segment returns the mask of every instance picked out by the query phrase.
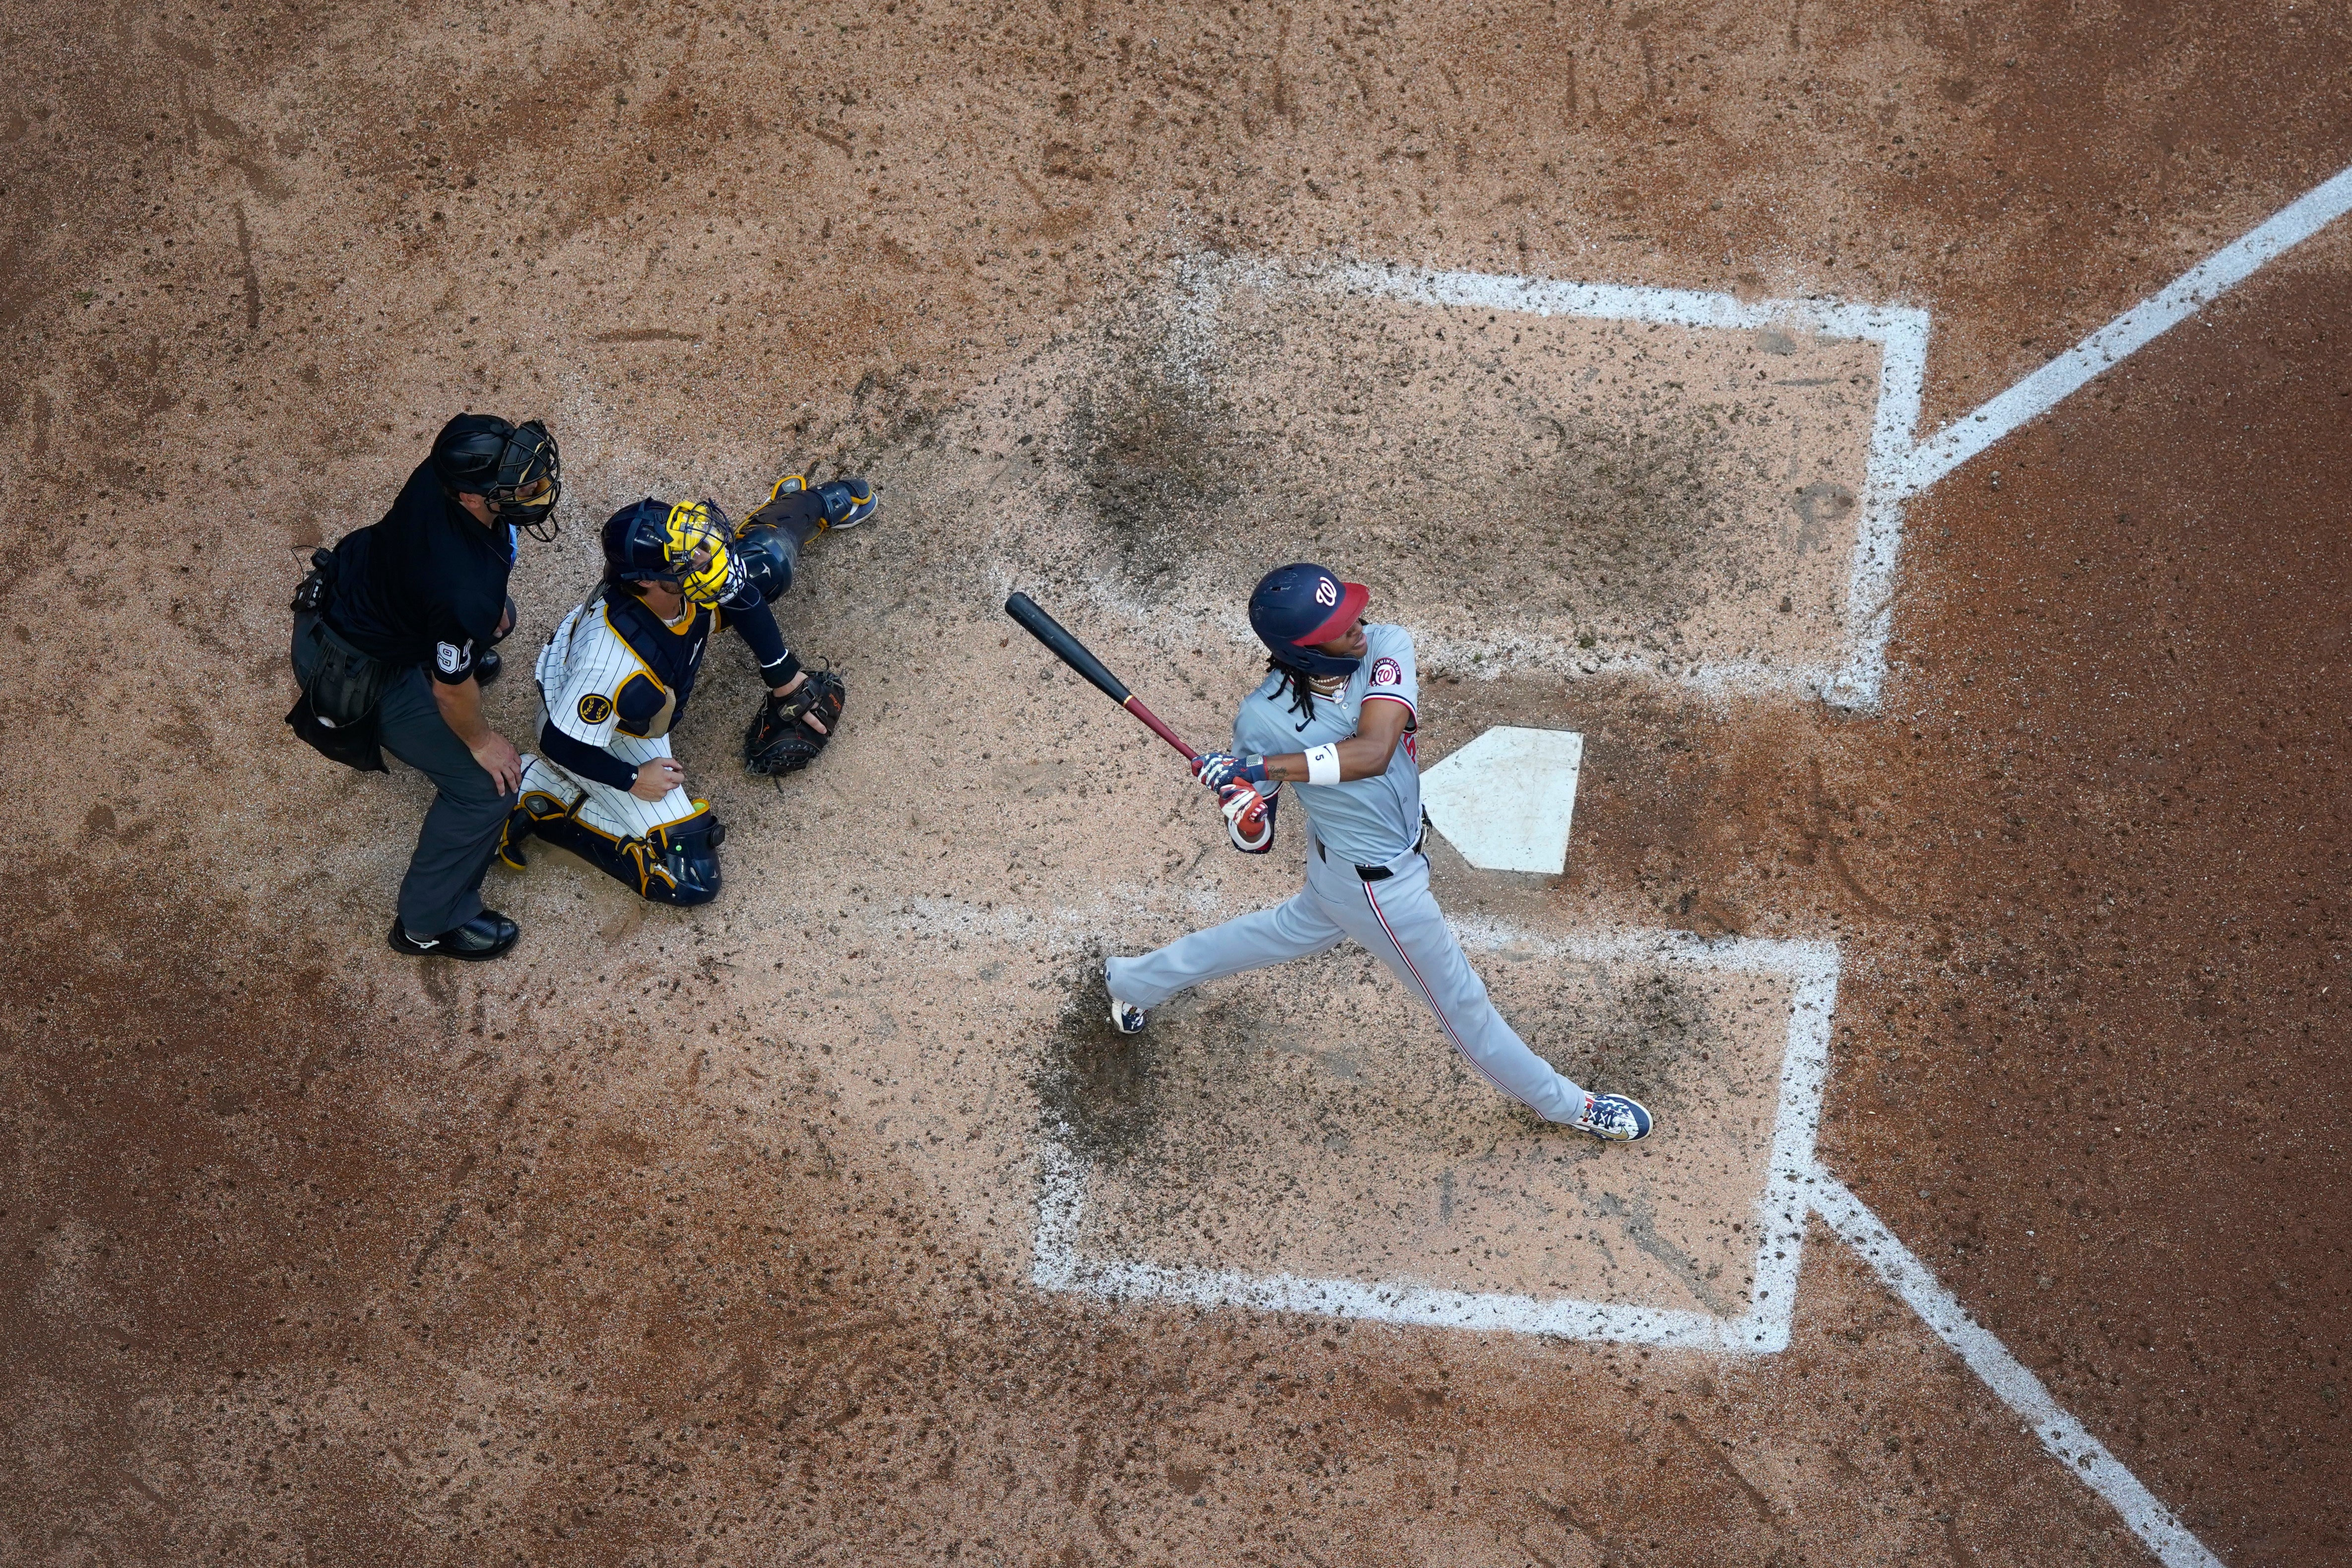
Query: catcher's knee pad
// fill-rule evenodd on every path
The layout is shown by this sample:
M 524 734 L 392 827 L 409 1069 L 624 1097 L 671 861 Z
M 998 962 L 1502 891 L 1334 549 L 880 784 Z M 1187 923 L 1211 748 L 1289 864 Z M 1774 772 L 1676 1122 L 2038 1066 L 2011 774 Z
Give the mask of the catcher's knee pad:
M 710 902 L 721 889 L 718 851 L 727 830 L 707 808 L 680 822 L 656 828 L 644 837 L 614 838 L 568 815 L 537 820 L 531 829 L 538 837 L 576 854 L 649 901 L 688 907 Z
M 717 897 L 722 881 L 717 850 L 725 838 L 726 828 L 707 810 L 684 824 L 656 829 L 652 835 L 623 846 L 635 873 L 640 897 L 685 908 L 708 903 Z
M 768 510 L 743 523 L 736 540 L 736 554 L 742 563 L 748 580 L 757 586 L 763 600 L 775 604 L 789 587 L 795 575 L 802 541 L 794 538 L 785 529 L 760 521 Z
M 821 531 L 855 526 L 873 515 L 877 503 L 871 483 L 856 476 L 813 486 L 804 476 L 793 474 L 778 480 L 766 502 L 744 521 L 738 531 L 739 550 L 749 575 L 767 600 L 774 601 L 791 585 L 802 550 Z

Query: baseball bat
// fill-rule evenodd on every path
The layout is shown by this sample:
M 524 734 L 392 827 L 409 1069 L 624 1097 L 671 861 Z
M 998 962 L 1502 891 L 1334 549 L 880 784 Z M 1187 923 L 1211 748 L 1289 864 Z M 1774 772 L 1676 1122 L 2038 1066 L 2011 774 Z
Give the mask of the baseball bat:
M 1005 602 L 1005 612 L 1065 664 L 1134 715 L 1188 760 L 1195 759 L 1200 754 L 1152 712 L 1076 638 L 1024 594 L 1014 591 Z

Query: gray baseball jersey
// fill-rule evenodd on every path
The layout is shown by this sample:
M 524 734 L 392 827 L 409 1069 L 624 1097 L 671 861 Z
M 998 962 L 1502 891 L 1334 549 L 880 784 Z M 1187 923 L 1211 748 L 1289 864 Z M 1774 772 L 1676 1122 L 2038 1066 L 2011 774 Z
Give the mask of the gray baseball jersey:
M 1322 844 L 1352 865 L 1385 865 L 1411 849 L 1420 837 L 1422 811 L 1416 742 L 1418 680 L 1412 638 L 1404 627 L 1368 623 L 1366 654 L 1341 690 L 1330 699 L 1314 698 L 1312 716 L 1302 721 L 1280 677 L 1273 674 L 1243 702 L 1234 725 L 1234 752 L 1279 756 L 1347 740 L 1355 734 L 1366 701 L 1394 700 L 1414 714 L 1385 772 L 1377 777 L 1326 785 L 1291 784 Z

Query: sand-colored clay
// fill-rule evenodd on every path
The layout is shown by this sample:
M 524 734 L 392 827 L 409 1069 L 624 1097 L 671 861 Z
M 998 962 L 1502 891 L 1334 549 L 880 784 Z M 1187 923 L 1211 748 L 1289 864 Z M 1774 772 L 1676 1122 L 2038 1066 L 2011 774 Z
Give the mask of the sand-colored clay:
M 1811 669 L 1834 647 L 1874 348 L 1578 323 L 1502 321 L 1236 282 L 1191 317 L 1202 277 L 1385 264 L 1927 310 L 1927 427 L 1957 417 L 2342 164 L 2352 39 L 2327 7 L 1164 7 L 849 0 L 826 7 L 24 4 L 5 22 L 13 97 L 0 111 L 0 638 L 13 676 L 0 765 L 20 831 L 0 892 L 1 1560 L 41 1563 L 1645 1564 L 2141 1562 L 2117 1521 L 1832 1240 L 1813 1233 L 1787 1351 L 1742 1360 L 1041 1291 L 1029 1275 L 1060 1025 L 1101 948 L 1138 949 L 1291 890 L 1296 819 L 1267 862 L 1234 858 L 1170 752 L 1022 638 L 996 606 L 1028 588 L 1196 741 L 1214 739 L 1259 668 L 1240 596 L 1278 558 L 1327 557 L 1423 637 L 1424 757 L 1502 722 L 1579 730 L 1588 743 L 1568 873 L 1496 879 L 1435 848 L 1437 896 L 1465 924 L 1834 940 L 1846 952 L 1822 1148 L 1869 1204 L 2227 1563 L 2326 1563 L 2345 1555 L 2343 1150 L 2326 1096 L 2344 1076 L 2341 752 L 2344 241 L 2326 237 L 1909 505 L 1885 706 L 1835 716 L 1753 671 Z M 779 788 L 739 771 L 754 671 L 722 645 L 677 737 L 690 782 L 733 827 L 719 904 L 652 910 L 558 852 L 489 884 L 525 937 L 496 965 L 414 964 L 383 944 L 425 784 L 337 773 L 287 736 L 286 601 L 309 551 L 379 514 L 441 420 L 463 406 L 551 420 L 566 456 L 565 533 L 517 567 L 521 624 L 490 718 L 529 744 L 529 651 L 596 577 L 595 522 L 646 493 L 751 502 L 786 468 L 873 475 L 880 516 L 816 547 L 781 614 L 793 646 L 845 670 L 848 720 L 820 764 Z M 1749 1037 L 1777 1004 L 1714 974 L 1675 1011 L 1711 1058 L 1663 1073 L 1674 1121 L 1653 1149 L 1579 1151 L 1452 1082 L 1441 1037 L 1385 975 L 1347 952 L 1167 1010 L 1174 1088 L 1239 1092 L 1258 1161 L 1171 1193 L 1151 1246 L 1607 1289 L 1659 1293 L 1738 1301 Z M 1643 973 L 1570 974 L 1477 950 L 1516 1016 L 1595 1080 L 1638 1067 Z M 1387 1209 L 1378 1226 L 1240 1205 L 1238 1172 L 1282 1171 Z M 1242 1006 L 1290 1050 L 1227 1057 L 1208 1022 Z M 1181 1176 L 1195 1152 L 1169 1121 L 1139 1147 Z M 1632 1244 L 1638 1206 L 1688 1271 Z M 1309 1036 L 1310 1008 L 1368 1037 Z
M 1610 1150 L 1581 1135 L 1544 1131 L 1460 1065 L 1423 1008 L 1366 953 L 1352 951 L 1228 984 L 1158 1011 L 1130 1068 L 1085 1014 L 1071 1020 L 1052 1047 L 1049 1105 L 1067 1106 L 1075 1147 L 1086 1157 L 1084 1253 L 1108 1259 L 1510 1293 L 1738 1316 L 1749 1308 L 1764 1168 L 1773 1132 L 1789 997 L 1778 978 L 1570 963 L 1523 952 L 1477 954 L 1497 1005 L 1554 1064 L 1589 1085 L 1640 1095 L 1664 1129 L 1637 1149 Z M 1092 1101 L 1115 1095 L 1108 1118 Z

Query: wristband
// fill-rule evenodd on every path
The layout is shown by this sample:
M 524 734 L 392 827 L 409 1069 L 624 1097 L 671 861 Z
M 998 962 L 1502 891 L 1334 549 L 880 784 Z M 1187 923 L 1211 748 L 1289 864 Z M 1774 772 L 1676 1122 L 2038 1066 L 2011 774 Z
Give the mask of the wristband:
M 1336 745 L 1326 744 L 1308 749 L 1304 754 L 1307 765 L 1309 784 L 1321 785 L 1339 784 L 1341 772 Z

